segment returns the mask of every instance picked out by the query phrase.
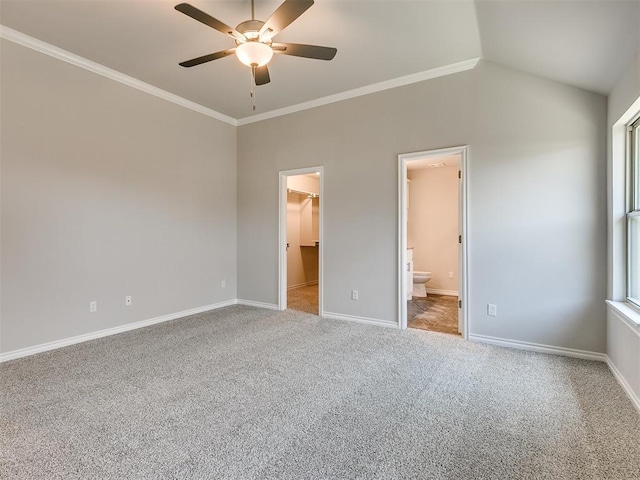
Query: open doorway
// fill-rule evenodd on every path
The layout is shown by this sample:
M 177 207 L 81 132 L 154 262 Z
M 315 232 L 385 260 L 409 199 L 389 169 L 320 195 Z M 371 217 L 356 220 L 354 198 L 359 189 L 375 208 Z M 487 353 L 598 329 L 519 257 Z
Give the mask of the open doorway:
M 280 256 L 279 302 L 280 310 L 289 309 L 319 315 L 322 311 L 321 293 L 322 223 L 322 166 L 312 168 L 284 171 L 280 173 L 280 240 L 279 244 Z
M 399 283 L 399 311 L 401 328 L 415 328 L 462 336 L 467 339 L 468 330 L 466 310 L 467 291 L 466 232 L 466 146 L 400 155 L 400 166 Z

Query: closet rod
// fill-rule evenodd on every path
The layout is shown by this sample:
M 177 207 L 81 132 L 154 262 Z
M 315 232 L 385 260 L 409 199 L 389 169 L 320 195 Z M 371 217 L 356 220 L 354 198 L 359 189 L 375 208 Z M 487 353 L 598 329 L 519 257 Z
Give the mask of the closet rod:
M 299 194 L 306 195 L 311 198 L 315 198 L 319 197 L 319 194 L 317 193 L 304 191 L 293 189 L 287 188 L 287 193 L 294 193 Z

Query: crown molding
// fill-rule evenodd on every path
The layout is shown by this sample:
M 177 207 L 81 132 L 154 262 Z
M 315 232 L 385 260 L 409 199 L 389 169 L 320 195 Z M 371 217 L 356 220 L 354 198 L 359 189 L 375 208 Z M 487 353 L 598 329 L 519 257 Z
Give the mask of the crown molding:
M 237 125 L 240 126 L 297 112 L 365 95 L 412 84 L 435 78 L 474 69 L 481 58 L 477 57 L 471 59 L 409 75 L 373 84 L 294 105 L 242 118 L 237 120 Z
M 229 116 L 161 89 L 137 79 L 52 45 L 20 32 L 0 24 L 0 37 L 10 41 L 84 69 L 168 101 L 231 125 L 237 126 L 237 120 Z
M 349 99 L 461 72 L 475 68 L 480 59 L 479 57 L 381 82 L 278 109 L 238 119 L 229 116 L 164 90 L 105 66 L 92 61 L 0 24 L 0 37 L 10 41 L 118 82 L 173 103 L 234 126 L 245 125 Z

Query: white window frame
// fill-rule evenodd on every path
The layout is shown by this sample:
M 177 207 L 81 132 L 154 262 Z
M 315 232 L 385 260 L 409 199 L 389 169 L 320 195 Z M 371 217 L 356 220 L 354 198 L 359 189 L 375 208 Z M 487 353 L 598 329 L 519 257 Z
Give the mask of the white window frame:
M 630 206 L 629 197 L 630 193 L 629 182 L 629 162 L 630 158 L 629 127 L 640 118 L 640 97 L 638 97 L 611 127 L 609 135 L 610 154 L 607 171 L 608 181 L 608 205 L 607 210 L 608 228 L 607 251 L 608 262 L 607 277 L 607 301 L 608 309 L 618 318 L 623 320 L 633 331 L 640 330 L 640 308 L 627 299 L 628 285 L 628 274 L 627 259 L 628 255 L 627 228 L 627 215 Z
M 640 282 L 640 271 L 634 271 L 631 264 L 632 258 L 632 248 L 633 244 L 631 223 L 634 218 L 640 218 L 640 114 L 628 123 L 627 132 L 626 159 L 626 215 L 626 260 L 625 264 L 626 276 L 626 301 L 634 308 L 640 311 L 640 298 L 635 298 L 630 294 L 631 287 L 634 283 L 632 279 L 636 282 Z M 636 248 L 636 255 L 640 255 L 640 244 Z

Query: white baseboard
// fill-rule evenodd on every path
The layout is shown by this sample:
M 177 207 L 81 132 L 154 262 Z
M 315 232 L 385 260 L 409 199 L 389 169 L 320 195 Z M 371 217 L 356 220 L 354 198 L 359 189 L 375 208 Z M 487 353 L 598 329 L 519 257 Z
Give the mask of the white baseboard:
M 640 399 L 614 364 L 608 356 L 606 358 L 606 362 L 609 368 L 618 382 L 622 387 L 636 409 L 640 414 Z
M 518 349 L 565 356 L 598 361 L 607 362 L 607 354 L 582 350 L 525 342 L 500 338 L 475 334 L 469 334 L 469 340 L 482 343 Z
M 218 303 L 190 309 L 145 320 L 114 327 L 72 337 L 12 351 L 0 354 L 0 363 L 68 346 L 108 336 L 154 325 L 160 323 L 185 317 L 233 305 L 238 301 L 234 299 Z
M 398 323 L 391 321 L 387 320 L 375 319 L 368 318 L 335 313 L 329 312 L 322 312 L 321 317 L 324 318 L 339 320 L 349 321 L 361 323 L 383 327 L 388 328 L 399 328 Z
M 458 296 L 458 291 L 440 289 L 436 289 L 428 288 L 426 290 L 427 294 L 435 294 L 449 296 Z
M 287 287 L 287 290 L 289 290 L 297 288 L 315 285 L 319 284 L 318 283 L 317 279 L 316 281 L 313 281 L 299 284 L 293 285 Z
M 253 301 L 249 300 L 237 299 L 236 302 L 237 304 L 242 305 L 255 307 L 274 310 L 279 310 L 279 306 L 277 304 L 273 304 Z

